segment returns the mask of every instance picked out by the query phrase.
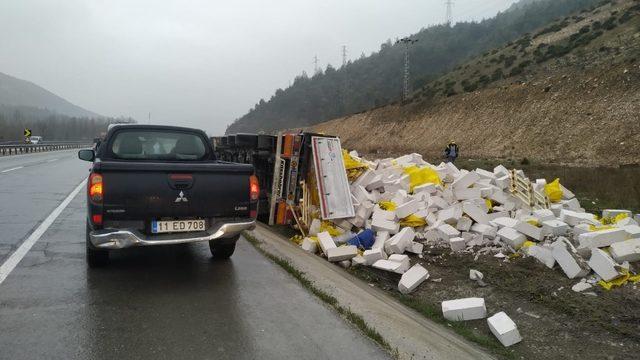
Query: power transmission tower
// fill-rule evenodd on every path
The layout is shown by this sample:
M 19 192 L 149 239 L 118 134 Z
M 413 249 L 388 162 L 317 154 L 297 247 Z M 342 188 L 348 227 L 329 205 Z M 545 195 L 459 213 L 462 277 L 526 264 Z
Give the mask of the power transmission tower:
M 348 46 L 344 45 L 342 47 L 342 65 L 343 67 L 346 66 L 347 62 L 347 47 Z
M 318 62 L 318 58 L 316 54 L 314 57 L 314 72 L 315 74 L 319 73 L 320 69 L 319 71 Z
M 405 45 L 404 52 L 404 59 L 405 57 L 404 65 L 404 69 L 403 76 L 404 74 L 403 83 L 403 100 L 405 101 L 409 99 L 412 91 L 411 87 L 410 78 L 410 64 L 409 49 L 411 45 L 415 44 L 419 40 L 409 38 L 408 36 L 397 41 L 396 44 L 401 43 Z
M 447 0 L 445 1 L 446 7 L 446 24 L 449 26 L 451 26 L 452 22 L 453 18 L 452 20 L 453 15 L 452 12 L 453 0 Z

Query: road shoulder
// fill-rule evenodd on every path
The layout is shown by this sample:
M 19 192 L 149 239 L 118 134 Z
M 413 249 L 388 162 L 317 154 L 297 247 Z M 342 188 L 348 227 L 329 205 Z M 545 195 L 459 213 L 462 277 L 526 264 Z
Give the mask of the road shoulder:
M 274 233 L 263 224 L 249 233 L 256 239 L 260 248 L 268 254 L 286 261 L 297 270 L 303 273 L 317 288 L 337 299 L 340 305 L 363 319 L 370 328 L 381 335 L 384 340 L 400 359 L 494 359 L 486 353 L 477 346 L 466 341 L 450 330 L 425 318 L 415 311 L 404 306 L 388 295 L 346 272 L 340 268 L 317 257 L 308 254 L 281 236 Z

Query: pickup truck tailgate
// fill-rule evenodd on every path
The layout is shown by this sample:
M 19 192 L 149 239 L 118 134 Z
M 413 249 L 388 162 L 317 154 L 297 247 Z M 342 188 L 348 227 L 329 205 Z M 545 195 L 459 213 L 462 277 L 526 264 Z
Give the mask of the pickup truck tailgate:
M 96 164 L 94 169 L 102 174 L 104 185 L 104 217 L 113 220 L 147 220 L 168 218 L 243 217 L 249 217 L 249 177 L 253 171 L 253 167 L 221 162 L 204 162 L 184 164 L 180 163 L 104 161 Z

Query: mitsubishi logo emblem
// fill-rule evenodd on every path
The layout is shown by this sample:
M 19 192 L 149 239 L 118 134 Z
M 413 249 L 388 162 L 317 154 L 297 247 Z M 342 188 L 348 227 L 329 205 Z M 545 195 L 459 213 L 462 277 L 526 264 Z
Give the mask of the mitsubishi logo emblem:
M 188 200 L 184 195 L 183 191 L 180 191 L 179 195 L 178 196 L 175 201 L 175 203 L 186 202 L 188 202 Z

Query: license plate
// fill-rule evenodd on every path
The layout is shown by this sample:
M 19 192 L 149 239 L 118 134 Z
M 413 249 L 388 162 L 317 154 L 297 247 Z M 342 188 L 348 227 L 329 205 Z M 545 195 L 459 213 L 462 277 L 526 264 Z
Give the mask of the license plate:
M 179 220 L 177 221 L 152 221 L 152 233 L 156 234 L 159 233 L 190 232 L 197 231 L 205 231 L 205 220 Z

